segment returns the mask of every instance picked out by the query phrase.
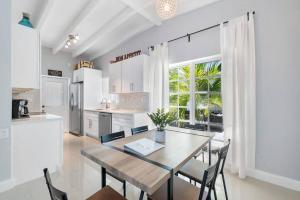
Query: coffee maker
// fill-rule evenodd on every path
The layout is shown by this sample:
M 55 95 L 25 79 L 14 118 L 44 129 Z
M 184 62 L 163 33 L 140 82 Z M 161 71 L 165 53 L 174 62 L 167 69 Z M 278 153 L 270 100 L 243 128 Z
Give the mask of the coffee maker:
M 28 104 L 28 100 L 22 99 L 13 99 L 12 102 L 12 118 L 15 119 L 24 118 L 29 117 Z

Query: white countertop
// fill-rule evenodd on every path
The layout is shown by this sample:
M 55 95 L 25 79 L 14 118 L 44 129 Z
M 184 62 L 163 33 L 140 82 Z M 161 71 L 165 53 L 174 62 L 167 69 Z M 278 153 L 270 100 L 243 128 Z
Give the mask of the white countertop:
M 38 115 L 30 115 L 30 117 L 28 118 L 12 119 L 12 124 L 25 123 L 35 122 L 51 120 L 60 120 L 64 119 L 60 116 L 55 115 L 51 114 L 42 114 Z
M 132 114 L 147 113 L 147 111 L 143 110 L 127 109 L 119 109 L 113 108 L 115 109 L 85 109 L 85 111 L 98 112 L 102 112 L 116 114 Z

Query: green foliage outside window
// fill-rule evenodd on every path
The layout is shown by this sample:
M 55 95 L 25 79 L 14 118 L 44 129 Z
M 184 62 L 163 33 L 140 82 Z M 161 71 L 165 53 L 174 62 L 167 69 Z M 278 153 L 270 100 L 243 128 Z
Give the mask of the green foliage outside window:
M 196 64 L 194 69 L 195 77 L 195 115 L 196 121 L 207 121 L 210 112 L 215 111 L 220 111 L 220 113 L 222 109 L 221 88 L 221 61 L 212 61 L 210 62 Z M 178 114 L 179 120 L 189 120 L 189 116 L 190 87 L 190 66 L 188 65 L 186 66 L 180 66 L 170 69 L 169 75 L 170 85 L 170 103 L 171 109 Z

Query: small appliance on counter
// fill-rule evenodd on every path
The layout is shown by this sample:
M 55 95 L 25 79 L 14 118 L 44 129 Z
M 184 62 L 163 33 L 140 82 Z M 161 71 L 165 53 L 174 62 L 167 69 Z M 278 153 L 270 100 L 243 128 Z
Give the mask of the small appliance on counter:
M 28 100 L 22 99 L 13 99 L 12 102 L 12 119 L 27 118 L 29 117 L 28 104 Z

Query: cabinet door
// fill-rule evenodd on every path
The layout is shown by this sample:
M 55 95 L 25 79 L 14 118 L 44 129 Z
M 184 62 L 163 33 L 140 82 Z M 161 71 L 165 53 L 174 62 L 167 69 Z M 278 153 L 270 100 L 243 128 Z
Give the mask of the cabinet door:
M 20 25 L 16 25 L 13 29 L 12 38 L 13 36 L 12 43 L 12 76 L 11 74 L 12 80 L 12 88 L 33 88 L 38 89 L 40 86 L 40 55 L 39 50 L 40 52 L 40 47 L 39 36 L 36 30 Z
M 137 56 L 123 61 L 122 66 L 122 92 L 143 92 L 143 73 L 144 57 L 142 54 L 141 56 Z
M 85 81 L 84 80 L 84 69 L 82 68 L 74 71 L 73 72 L 73 82 L 76 82 L 74 83 L 79 82 Z
M 109 87 L 110 93 L 118 93 L 122 92 L 122 62 L 117 62 L 119 63 L 112 64 L 110 65 L 109 70 Z
M 95 113 L 85 112 L 84 121 L 84 130 L 86 131 L 84 131 L 86 135 L 96 138 L 98 138 L 98 113 Z

